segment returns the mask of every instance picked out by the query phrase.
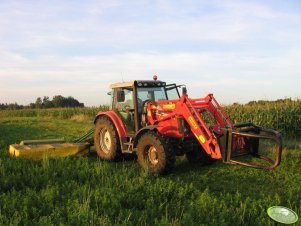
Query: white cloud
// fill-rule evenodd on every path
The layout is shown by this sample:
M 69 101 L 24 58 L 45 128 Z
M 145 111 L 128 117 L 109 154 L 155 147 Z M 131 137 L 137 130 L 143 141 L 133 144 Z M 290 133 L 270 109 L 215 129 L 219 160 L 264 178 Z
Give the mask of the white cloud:
M 296 85 L 294 79 L 299 79 L 296 74 L 301 72 L 299 66 L 298 61 L 300 54 L 296 51 L 285 56 L 273 57 L 274 58 L 243 57 L 239 54 L 229 54 L 224 52 L 214 53 L 209 52 L 205 53 L 154 54 L 147 54 L 135 53 L 119 55 L 86 57 L 62 58 L 43 58 L 36 60 L 28 60 L 22 64 L 23 59 L 12 54 L 11 61 L 8 65 L 21 65 L 21 67 L 12 69 L 1 65 L 0 69 L 1 89 L 0 98 L 3 99 L 11 93 L 11 87 L 18 89 L 17 93 L 24 92 L 31 96 L 37 96 L 41 95 L 52 96 L 59 93 L 67 95 L 79 95 L 88 105 L 96 105 L 108 101 L 106 95 L 109 84 L 123 80 L 144 79 L 151 79 L 153 74 L 158 74 L 159 78 L 168 82 L 186 83 L 190 89 L 195 98 L 199 89 L 203 89 L 205 94 L 211 92 L 217 92 L 222 96 L 226 96 L 232 101 L 246 101 L 247 99 L 258 98 L 266 92 L 265 90 L 270 88 L 270 84 L 277 86 L 284 82 L 291 84 L 293 89 Z M 262 88 L 253 93 L 244 94 L 243 98 L 229 90 L 235 88 L 237 93 L 245 91 L 246 87 Z M 288 96 L 294 90 L 288 90 L 284 88 L 283 90 L 269 90 L 276 95 Z M 227 93 L 231 93 L 233 97 L 227 96 Z M 11 54 L 5 54 L 5 58 Z M 86 97 L 87 93 L 90 93 L 88 98 Z M 48 63 L 52 66 L 47 67 Z M 292 68 L 291 71 L 287 68 Z M 2 62 L 1 55 L 0 62 Z
M 107 101 L 106 94 L 110 83 L 135 79 L 150 79 L 153 74 L 158 74 L 161 79 L 169 82 L 186 83 L 191 89 L 191 95 L 197 96 L 201 88 L 205 93 L 214 92 L 221 96 L 224 102 L 246 101 L 263 97 L 277 98 L 283 96 L 301 96 L 299 89 L 296 84 L 300 83 L 301 17 L 297 10 L 282 9 L 280 3 L 272 5 L 258 1 L 253 2 L 237 1 L 191 1 L 133 1 L 129 2 L 119 1 L 87 1 L 79 3 L 72 1 L 57 1 L 51 4 L 45 2 L 1 1 L 0 6 L 0 98 L 1 102 L 14 102 L 27 103 L 34 100 L 37 96 L 61 94 L 76 96 L 89 105 L 96 105 Z

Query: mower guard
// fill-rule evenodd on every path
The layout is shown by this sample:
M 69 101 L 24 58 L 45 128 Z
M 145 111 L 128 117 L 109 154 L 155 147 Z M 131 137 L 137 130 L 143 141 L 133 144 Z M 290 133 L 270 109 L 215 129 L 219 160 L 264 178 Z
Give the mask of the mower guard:
M 222 156 L 224 163 L 235 164 L 246 166 L 259 169 L 271 170 L 275 168 L 279 165 L 281 160 L 282 146 L 282 137 L 280 133 L 274 130 L 268 129 L 264 129 L 247 121 L 246 123 L 235 124 L 229 127 L 221 128 L 224 132 L 222 136 L 219 137 L 219 143 L 221 147 L 222 152 Z M 276 142 L 276 156 L 274 160 L 268 157 L 259 153 L 259 141 L 263 139 L 270 140 Z M 233 158 L 238 157 L 244 155 L 250 155 L 253 157 L 261 159 L 266 162 L 271 163 L 268 165 L 259 165 L 241 161 L 233 160 Z

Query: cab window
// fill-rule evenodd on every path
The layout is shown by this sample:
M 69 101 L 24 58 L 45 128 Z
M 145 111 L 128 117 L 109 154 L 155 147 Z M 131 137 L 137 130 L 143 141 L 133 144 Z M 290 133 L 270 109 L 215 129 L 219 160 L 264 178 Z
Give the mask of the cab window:
M 169 85 L 165 87 L 167 98 L 168 96 L 168 100 L 170 100 L 179 99 L 180 97 L 178 90 L 175 84 L 171 84 L 173 85 Z
M 133 90 L 130 88 L 120 88 L 115 90 L 116 93 L 115 98 L 115 108 L 119 111 L 125 111 L 127 108 L 132 109 L 134 108 L 133 99 Z

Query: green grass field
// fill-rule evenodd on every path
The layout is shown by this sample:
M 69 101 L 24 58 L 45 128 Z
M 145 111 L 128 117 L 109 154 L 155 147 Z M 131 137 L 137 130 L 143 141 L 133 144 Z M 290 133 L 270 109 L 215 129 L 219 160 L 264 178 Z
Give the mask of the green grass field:
M 210 166 L 201 167 L 189 164 L 184 157 L 178 157 L 176 165 L 172 173 L 166 176 L 152 176 L 143 171 L 134 160 L 112 163 L 100 161 L 93 150 L 87 157 L 78 157 L 59 159 L 45 159 L 41 161 L 34 161 L 20 158 L 16 159 L 12 158 L 8 155 L 8 145 L 26 139 L 64 138 L 71 140 L 81 135 L 93 126 L 92 120 L 76 121 L 66 117 L 32 116 L 8 114 L 0 117 L 0 225 L 218 225 L 278 225 L 268 217 L 266 212 L 267 208 L 274 205 L 282 205 L 293 209 L 301 218 L 301 141 L 294 137 L 284 139 L 284 147 L 281 165 L 273 171 L 264 171 L 239 166 L 229 165 L 217 162 Z M 295 225 L 301 225 L 300 219 Z

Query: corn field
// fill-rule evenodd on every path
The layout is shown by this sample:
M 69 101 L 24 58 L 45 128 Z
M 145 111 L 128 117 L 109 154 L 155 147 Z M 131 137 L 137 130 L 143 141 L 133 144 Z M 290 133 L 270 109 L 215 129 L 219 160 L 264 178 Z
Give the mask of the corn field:
M 301 101 L 287 101 L 279 103 L 271 103 L 267 102 L 263 103 L 257 103 L 250 105 L 233 104 L 224 107 L 226 112 L 235 123 L 244 122 L 252 122 L 263 127 L 276 129 L 288 136 L 294 136 L 301 133 Z M 10 116 L 19 117 L 49 117 L 59 119 L 69 119 L 77 115 L 84 115 L 93 120 L 96 114 L 100 111 L 107 111 L 110 107 L 103 105 L 99 107 L 71 108 L 38 109 L 7 110 L 0 110 L 0 117 L 6 117 Z
M 225 107 L 227 114 L 233 119 L 234 123 L 243 122 L 249 121 L 266 128 L 272 128 L 278 130 L 284 134 L 289 136 L 296 135 L 301 132 L 301 101 L 287 101 L 283 103 L 268 103 L 248 105 L 233 105 Z

